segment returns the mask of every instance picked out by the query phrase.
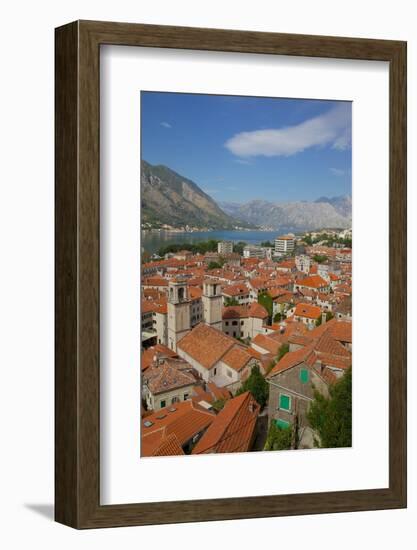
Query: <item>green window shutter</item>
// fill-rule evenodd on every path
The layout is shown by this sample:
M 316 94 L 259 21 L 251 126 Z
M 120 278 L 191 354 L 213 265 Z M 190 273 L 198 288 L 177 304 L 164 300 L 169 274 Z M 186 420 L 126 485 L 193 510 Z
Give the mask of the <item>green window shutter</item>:
M 286 421 L 281 419 L 276 419 L 275 422 L 276 426 L 280 428 L 286 429 L 287 428 L 290 426 L 289 422 Z
M 287 395 L 281 394 L 280 397 L 280 408 L 286 410 L 290 410 L 290 397 Z
M 308 369 L 303 369 L 303 367 L 300 371 L 300 380 L 303 384 L 308 383 L 309 379 L 309 373 Z

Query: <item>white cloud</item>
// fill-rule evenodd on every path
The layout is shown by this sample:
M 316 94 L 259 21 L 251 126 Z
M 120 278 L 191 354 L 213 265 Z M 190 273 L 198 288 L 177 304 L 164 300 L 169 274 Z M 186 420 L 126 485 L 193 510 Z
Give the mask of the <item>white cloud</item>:
M 342 103 L 324 114 L 307 120 L 295 126 L 238 133 L 225 142 L 225 147 L 235 155 L 239 157 L 264 156 L 268 157 L 277 156 L 290 156 L 312 147 L 319 147 L 328 146 L 340 150 L 348 148 L 351 142 L 351 105 L 346 103 Z
M 345 170 L 336 168 L 330 168 L 330 172 L 334 175 L 339 176 L 343 176 L 345 174 Z
M 172 125 L 169 123 L 165 121 L 163 121 L 159 124 L 162 126 L 166 128 L 172 128 Z

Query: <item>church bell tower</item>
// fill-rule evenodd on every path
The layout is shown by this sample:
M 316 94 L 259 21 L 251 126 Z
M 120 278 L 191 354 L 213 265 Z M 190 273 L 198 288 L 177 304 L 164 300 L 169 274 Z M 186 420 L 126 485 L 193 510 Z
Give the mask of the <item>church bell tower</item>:
M 221 286 L 218 281 L 211 279 L 206 279 L 203 283 L 203 293 L 202 297 L 203 307 L 203 317 L 206 324 L 222 332 L 222 316 L 223 300 L 221 292 Z
M 177 351 L 177 344 L 191 329 L 190 308 L 191 302 L 188 296 L 188 288 L 185 280 L 176 280 L 169 282 L 168 289 L 168 347 L 174 351 Z

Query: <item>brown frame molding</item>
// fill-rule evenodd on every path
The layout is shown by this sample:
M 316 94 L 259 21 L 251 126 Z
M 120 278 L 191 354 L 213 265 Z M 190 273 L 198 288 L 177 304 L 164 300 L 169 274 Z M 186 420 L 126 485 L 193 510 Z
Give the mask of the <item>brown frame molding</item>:
M 406 508 L 406 42 L 394 41 L 163 26 L 85 21 L 77 21 L 56 29 L 55 94 L 56 124 L 56 244 L 55 419 L 55 521 L 77 528 L 90 528 L 250 518 L 382 509 Z M 390 243 L 390 289 L 389 367 L 390 395 L 389 488 L 352 491 L 120 505 L 100 505 L 99 496 L 99 161 L 99 52 L 101 44 L 110 44 L 281 55 L 387 61 L 390 65 Z

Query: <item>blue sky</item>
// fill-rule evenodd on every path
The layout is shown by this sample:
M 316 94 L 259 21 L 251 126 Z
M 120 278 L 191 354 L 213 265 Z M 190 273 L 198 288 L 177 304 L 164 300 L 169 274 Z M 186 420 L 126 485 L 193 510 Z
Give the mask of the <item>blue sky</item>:
M 260 199 L 281 202 L 300 200 L 314 200 L 322 196 L 351 195 L 351 102 L 204 95 L 151 92 L 141 92 L 142 140 L 142 158 L 152 164 L 163 164 L 195 182 L 217 201 L 245 202 L 249 200 Z

